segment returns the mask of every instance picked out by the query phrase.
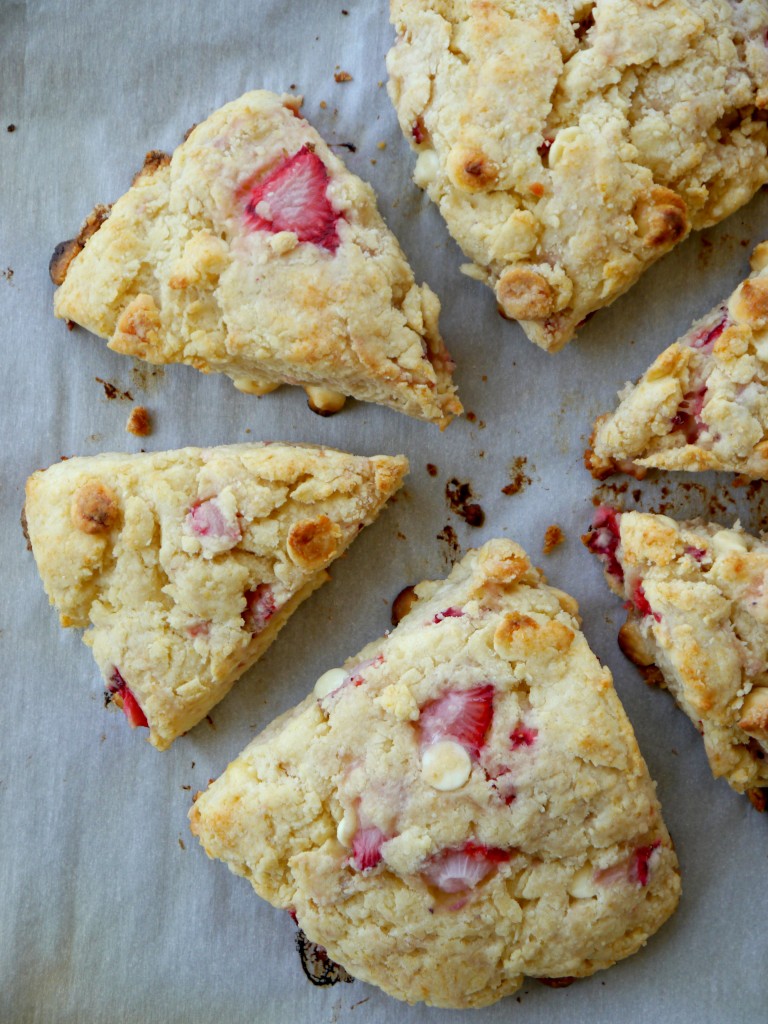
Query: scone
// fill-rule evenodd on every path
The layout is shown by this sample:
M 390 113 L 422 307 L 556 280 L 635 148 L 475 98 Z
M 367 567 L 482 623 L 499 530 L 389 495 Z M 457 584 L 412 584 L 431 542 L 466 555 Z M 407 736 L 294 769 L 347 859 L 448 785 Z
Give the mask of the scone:
M 526 975 L 548 979 L 583 977 L 637 951 L 674 910 L 680 893 L 677 863 L 648 772 L 607 670 L 600 665 L 580 630 L 575 600 L 546 584 L 518 545 L 498 539 L 467 555 L 445 580 L 416 586 L 416 602 L 395 630 L 318 679 L 313 694 L 266 729 L 194 804 L 189 818 L 208 855 L 222 859 L 275 906 L 292 910 L 304 932 L 355 977 L 375 984 L 399 999 L 453 1008 L 485 1006 L 518 989 Z
M 109 209 L 97 208 L 74 241 L 58 249 L 52 264 L 55 314 L 108 339 L 111 349 L 155 363 L 187 363 L 202 372 L 224 372 L 240 390 L 261 395 L 287 382 L 305 387 L 313 410 L 328 414 L 341 408 L 346 394 L 444 425 L 462 410 L 451 377 L 454 365 L 438 332 L 439 301 L 427 285 L 418 286 L 404 254 L 378 212 L 373 190 L 349 171 L 299 113 L 300 99 L 256 90 L 223 107 L 194 128 L 172 156 L 151 152 L 129 191 Z
M 728 299 L 694 324 L 688 332 L 661 354 L 635 385 L 627 385 L 620 395 L 620 402 L 616 410 L 597 419 L 584 462 L 598 480 L 622 470 L 642 478 L 649 466 L 669 470 L 717 470 L 735 472 L 750 478 L 768 478 L 768 242 L 756 247 L 751 260 L 754 273 L 740 285 Z
M 562 348 L 589 314 L 611 303 L 638 279 L 643 270 L 694 230 L 715 224 L 747 202 L 768 178 L 768 47 L 768 7 L 763 0 L 527 0 L 513 4 L 492 0 L 391 0 L 391 16 L 399 38 L 388 56 L 389 90 L 404 134 L 418 155 L 413 177 L 438 206 L 452 235 L 473 263 L 466 270 L 494 289 L 501 313 L 520 322 L 529 339 L 550 352 Z
M 61 625 L 88 629 L 83 638 L 92 649 L 106 684 L 107 700 L 120 705 L 132 726 L 148 726 L 150 743 L 162 750 L 202 719 L 267 648 L 295 609 L 328 578 L 327 569 L 400 486 L 408 467 L 405 457 L 358 457 L 328 449 L 264 443 L 130 455 L 111 454 L 69 459 L 32 475 L 27 484 L 25 512 L 29 539 L 49 599 L 59 612 Z
M 597 510 L 592 530 L 584 539 L 589 549 L 601 559 L 610 589 L 626 599 L 627 619 L 619 634 L 620 649 L 642 670 L 649 682 L 667 687 L 701 734 L 714 776 L 724 777 L 737 792 L 746 792 L 755 806 L 764 810 L 768 787 L 768 545 L 735 526 L 731 529 L 700 521 L 678 522 L 666 516 L 635 512 L 622 513 L 605 506 Z

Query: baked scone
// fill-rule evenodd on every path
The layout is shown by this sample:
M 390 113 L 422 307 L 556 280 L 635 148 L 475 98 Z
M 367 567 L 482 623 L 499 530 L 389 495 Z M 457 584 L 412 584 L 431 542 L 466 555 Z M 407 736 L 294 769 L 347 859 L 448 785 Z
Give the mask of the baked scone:
M 326 568 L 375 517 L 402 481 L 408 467 L 405 457 L 358 457 L 328 449 L 267 442 L 131 455 L 111 454 L 69 459 L 32 475 L 27 483 L 25 512 L 29 539 L 48 597 L 59 613 L 62 626 L 82 627 L 106 683 L 107 699 L 120 705 L 132 726 L 148 726 L 150 743 L 162 750 L 202 719 L 267 648 L 299 604 L 328 579 Z
M 711 768 L 716 777 L 724 777 L 737 792 L 746 792 L 755 806 L 763 811 L 768 790 L 768 590 L 768 545 L 743 531 L 738 523 L 730 529 L 698 520 L 678 522 L 664 515 L 618 511 L 605 505 L 596 511 L 592 531 L 583 538 L 590 550 L 602 560 L 610 589 L 626 599 L 627 619 L 619 634 L 620 649 L 641 669 L 649 682 L 667 687 L 702 735 Z
M 754 272 L 730 296 L 663 352 L 635 385 L 628 384 L 619 395 L 620 402 L 614 413 L 598 417 L 584 463 L 599 480 L 621 470 L 641 478 L 649 467 L 671 470 L 717 470 L 735 472 L 750 478 L 768 478 L 768 243 L 763 242 L 753 252 L 751 262 Z
M 94 210 L 77 239 L 58 248 L 52 264 L 55 314 L 108 339 L 111 349 L 155 363 L 186 363 L 203 372 L 223 372 L 242 390 L 262 395 L 284 383 L 303 385 L 314 410 L 328 414 L 341 408 L 346 395 L 387 405 L 407 414 L 444 425 L 462 411 L 451 377 L 454 365 L 438 332 L 439 301 L 427 285 L 418 286 L 405 256 L 379 214 L 373 189 L 348 171 L 299 112 L 300 98 L 255 90 L 221 108 L 194 128 L 172 156 L 151 152 L 129 191 L 111 207 Z
M 221 858 L 275 906 L 292 910 L 304 932 L 355 977 L 375 984 L 399 999 L 455 1008 L 486 1006 L 520 987 L 524 974 L 548 979 L 587 976 L 638 950 L 674 910 L 680 893 L 677 863 L 648 772 L 607 670 L 600 665 L 580 630 L 576 601 L 548 586 L 517 544 L 498 539 L 467 555 L 445 580 L 417 585 L 414 603 L 394 631 L 318 678 L 313 695 L 270 725 L 195 802 L 189 818 L 209 856 Z
M 768 5 L 762 0 L 528 0 L 512 4 L 498 0 L 391 0 L 391 16 L 399 37 L 388 57 L 389 91 L 405 136 L 418 155 L 413 179 L 438 205 L 452 235 L 473 263 L 466 270 L 493 288 L 503 315 L 519 320 L 529 338 L 547 351 L 559 350 L 590 313 L 611 303 L 637 280 L 643 270 L 694 230 L 717 223 L 749 200 L 768 178 L 768 47 Z

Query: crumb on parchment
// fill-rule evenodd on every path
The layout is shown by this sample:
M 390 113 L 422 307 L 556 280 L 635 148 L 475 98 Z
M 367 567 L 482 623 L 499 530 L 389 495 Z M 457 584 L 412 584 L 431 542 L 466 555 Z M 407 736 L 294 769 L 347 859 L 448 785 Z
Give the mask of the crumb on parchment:
M 147 436 L 151 434 L 152 426 L 150 414 L 145 407 L 140 405 L 133 408 L 126 423 L 126 431 L 136 436 L 143 437 Z
M 544 539 L 543 552 L 546 555 L 550 554 L 553 550 L 565 540 L 565 536 L 560 526 L 555 523 L 546 528 Z

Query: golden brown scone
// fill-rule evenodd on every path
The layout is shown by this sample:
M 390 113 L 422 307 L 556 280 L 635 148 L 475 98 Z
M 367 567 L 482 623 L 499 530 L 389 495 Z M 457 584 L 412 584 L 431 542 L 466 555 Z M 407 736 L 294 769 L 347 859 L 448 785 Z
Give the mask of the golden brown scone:
M 587 976 L 638 950 L 676 908 L 680 887 L 677 863 L 648 772 L 607 670 L 599 664 L 580 630 L 576 601 L 548 585 L 517 544 L 499 539 L 469 553 L 444 581 L 421 583 L 396 629 L 319 678 L 313 694 L 266 729 L 196 801 L 190 813 L 192 828 L 210 856 L 222 859 L 273 905 L 292 910 L 305 934 L 354 975 L 403 1000 L 454 1008 L 486 1006 L 519 988 L 525 975 L 550 979 Z
M 753 274 L 738 286 L 729 299 L 717 306 L 660 355 L 635 385 L 628 384 L 619 394 L 620 403 L 614 412 L 598 418 L 585 459 L 587 467 L 600 480 L 619 470 L 642 476 L 647 468 L 694 471 L 715 470 L 735 472 L 749 478 L 768 478 L 768 265 L 768 243 L 761 243 L 752 254 Z
M 54 259 L 55 314 L 109 340 L 111 349 L 155 363 L 186 363 L 204 372 L 225 372 L 242 391 L 263 395 L 285 382 L 305 387 L 313 410 L 328 414 L 342 407 L 345 395 L 380 403 L 443 426 L 462 411 L 451 377 L 454 365 L 438 332 L 439 301 L 427 285 L 418 286 L 404 254 L 379 215 L 373 190 L 349 171 L 299 113 L 300 99 L 258 90 L 226 105 L 195 127 L 171 157 L 153 152 L 129 191 Z
M 529 338 L 548 351 L 560 350 L 590 313 L 611 303 L 638 279 L 643 270 L 696 229 L 715 224 L 748 201 L 768 179 L 768 51 L 765 44 L 768 16 L 765 0 L 515 0 L 391 0 L 391 17 L 399 38 L 388 55 L 389 89 L 404 135 L 418 155 L 413 178 L 438 206 L 449 230 L 472 262 L 463 269 L 494 289 L 501 313 L 518 320 Z
M 743 531 L 738 523 L 730 529 L 697 520 L 678 522 L 664 515 L 619 511 L 605 506 L 597 510 L 592 530 L 583 540 L 602 561 L 610 588 L 626 599 L 627 619 L 618 636 L 622 652 L 651 676 L 649 681 L 666 686 L 701 734 L 714 776 L 724 777 L 737 792 L 747 792 L 755 802 L 768 782 L 768 545 Z
M 357 457 L 329 449 L 274 443 L 238 445 L 132 455 L 110 454 L 70 459 L 33 474 L 27 484 L 25 511 L 31 545 L 48 597 L 59 613 L 61 625 L 87 629 L 83 639 L 91 647 L 106 684 L 108 698 L 122 707 L 131 725 L 149 726 L 149 741 L 160 750 L 198 723 L 264 652 L 298 605 L 329 578 L 326 570 L 400 486 L 408 467 L 405 457 Z

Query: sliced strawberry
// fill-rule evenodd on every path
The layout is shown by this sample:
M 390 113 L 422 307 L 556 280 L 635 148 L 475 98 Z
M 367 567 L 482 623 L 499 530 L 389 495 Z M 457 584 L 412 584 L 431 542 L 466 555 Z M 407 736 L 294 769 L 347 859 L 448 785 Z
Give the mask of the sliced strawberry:
M 239 524 L 236 519 L 232 520 L 227 517 L 216 499 L 212 497 L 193 506 L 187 516 L 186 521 L 189 530 L 198 537 L 209 537 L 213 539 L 230 541 L 233 546 L 243 539 Z
M 327 169 L 321 159 L 305 145 L 295 154 L 283 162 L 252 189 L 245 208 L 246 222 L 252 229 L 273 232 L 290 231 L 296 234 L 300 242 L 309 242 L 335 253 L 340 243 L 337 227 L 341 215 L 334 210 L 327 196 L 329 177 Z
M 148 727 L 148 721 L 138 702 L 117 668 L 115 666 L 107 687 L 108 699 L 116 698 L 115 703 L 121 707 L 131 727 Z
M 277 612 L 277 607 L 271 587 L 267 584 L 261 583 L 253 590 L 245 592 L 246 607 L 242 615 L 244 626 L 247 631 L 254 635 L 261 632 L 269 620 Z
M 427 139 L 427 133 L 422 117 L 418 115 L 412 125 L 411 132 L 414 142 L 418 145 L 422 144 Z
M 707 553 L 705 549 L 698 548 L 691 545 L 689 545 L 684 548 L 684 553 L 689 555 L 694 558 L 698 562 L 702 562 Z
M 728 311 L 724 309 L 721 313 L 721 319 L 713 327 L 701 329 L 692 336 L 690 340 L 691 347 L 707 353 L 711 352 L 715 343 L 725 330 L 729 320 Z
M 456 893 L 470 891 L 501 864 L 510 860 L 513 851 L 489 847 L 469 841 L 459 848 L 446 849 L 430 859 L 422 873 L 428 883 L 447 893 Z
M 609 506 L 599 506 L 595 512 L 591 531 L 585 540 L 587 548 L 600 559 L 607 573 L 616 578 L 619 582 L 623 582 L 624 574 L 622 567 L 617 557 L 617 551 L 620 541 L 620 513 L 615 509 Z
M 472 757 L 477 758 L 484 744 L 485 738 L 492 721 L 494 689 L 493 685 L 487 684 L 468 690 L 454 690 L 427 704 L 421 709 L 419 724 L 422 747 L 446 738 L 453 739 L 464 746 Z
M 433 624 L 437 624 L 448 618 L 463 617 L 465 613 L 460 609 L 453 607 L 449 607 L 449 608 L 436 614 L 432 621 Z
M 700 416 L 706 399 L 707 387 L 685 393 L 677 411 L 671 422 L 671 432 L 682 432 L 688 444 L 695 444 L 707 427 Z
M 381 848 L 387 837 L 377 826 L 369 826 L 361 829 L 356 832 L 352 842 L 352 854 L 349 862 L 359 871 L 364 871 L 376 867 L 381 859 Z
M 642 585 L 642 581 L 638 580 L 635 584 L 632 595 L 631 601 L 625 603 L 627 609 L 634 607 L 643 617 L 652 615 L 656 621 L 661 621 L 661 615 L 653 610 L 648 600 Z
M 520 724 L 510 733 L 510 739 L 513 751 L 522 747 L 529 747 L 533 745 L 538 734 L 538 729 Z
M 650 878 L 651 864 L 651 860 L 655 851 L 661 846 L 661 840 L 656 840 L 652 844 L 638 848 L 634 853 L 630 867 L 630 880 L 635 882 L 642 887 L 647 886 Z

